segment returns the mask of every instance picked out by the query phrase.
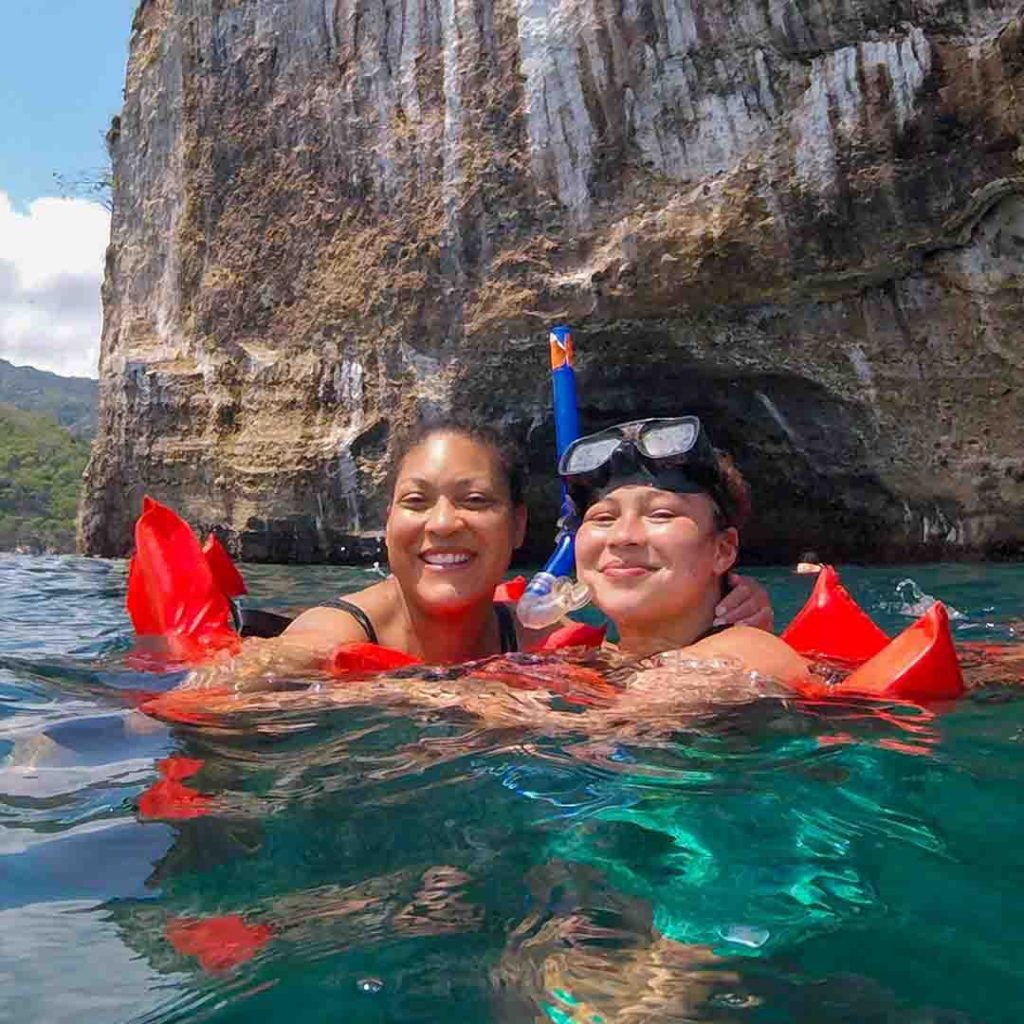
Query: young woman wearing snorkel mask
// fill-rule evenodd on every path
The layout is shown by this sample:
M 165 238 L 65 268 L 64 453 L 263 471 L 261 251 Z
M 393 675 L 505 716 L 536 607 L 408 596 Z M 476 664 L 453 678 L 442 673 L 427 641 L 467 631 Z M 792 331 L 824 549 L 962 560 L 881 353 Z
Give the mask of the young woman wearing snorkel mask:
M 594 604 L 612 620 L 619 631 L 619 651 L 637 658 L 681 650 L 694 659 L 729 657 L 742 668 L 785 681 L 805 673 L 807 664 L 787 644 L 763 630 L 719 622 L 716 612 L 739 551 L 739 531 L 750 512 L 749 489 L 731 460 L 713 447 L 697 416 L 632 421 L 580 438 L 567 447 L 558 466 L 580 519 L 576 539 L 577 578 L 589 589 Z

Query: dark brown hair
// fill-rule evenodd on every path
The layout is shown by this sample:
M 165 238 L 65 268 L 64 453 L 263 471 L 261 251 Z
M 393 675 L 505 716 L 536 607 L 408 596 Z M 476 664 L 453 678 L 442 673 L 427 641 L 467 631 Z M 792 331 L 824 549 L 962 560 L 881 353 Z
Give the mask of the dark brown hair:
M 729 502 L 729 508 L 721 508 L 716 515 L 716 526 L 720 529 L 731 527 L 741 529 L 749 519 L 752 511 L 751 491 L 748 484 L 730 456 L 716 450 L 718 464 L 719 486 Z
M 523 452 L 517 444 L 490 424 L 463 414 L 451 414 L 439 419 L 421 422 L 410 431 L 400 436 L 395 444 L 393 467 L 389 481 L 389 490 L 393 491 L 402 464 L 410 452 L 435 436 L 447 434 L 463 437 L 490 448 L 495 454 L 506 481 L 513 506 L 524 505 L 528 472 Z

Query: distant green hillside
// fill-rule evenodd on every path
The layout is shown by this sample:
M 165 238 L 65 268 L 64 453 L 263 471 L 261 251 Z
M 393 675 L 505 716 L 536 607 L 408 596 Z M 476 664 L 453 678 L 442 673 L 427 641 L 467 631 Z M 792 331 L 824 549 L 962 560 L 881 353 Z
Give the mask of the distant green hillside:
M 93 438 L 96 431 L 98 396 L 98 381 L 87 378 L 66 377 L 25 366 L 16 366 L 0 358 L 0 402 L 27 411 L 48 414 L 78 437 Z
M 0 403 L 0 550 L 22 547 L 60 551 L 73 551 L 75 543 L 75 520 L 82 474 L 88 457 L 89 443 L 73 436 L 51 417 L 23 411 Z

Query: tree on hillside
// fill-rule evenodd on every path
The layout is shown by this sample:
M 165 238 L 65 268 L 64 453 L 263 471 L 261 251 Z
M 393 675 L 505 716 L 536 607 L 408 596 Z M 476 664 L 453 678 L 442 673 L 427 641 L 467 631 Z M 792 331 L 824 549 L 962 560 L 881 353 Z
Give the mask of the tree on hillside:
M 89 443 L 74 437 L 49 416 L 27 412 L 0 404 L 0 550 L 22 547 L 59 551 L 73 551 L 75 542 L 75 520 L 82 478 L 89 452 Z
M 112 199 L 113 177 L 109 164 L 104 167 L 79 172 L 70 175 L 54 172 L 53 177 L 61 198 L 72 198 L 85 199 L 102 205 L 108 212 L 112 210 Z

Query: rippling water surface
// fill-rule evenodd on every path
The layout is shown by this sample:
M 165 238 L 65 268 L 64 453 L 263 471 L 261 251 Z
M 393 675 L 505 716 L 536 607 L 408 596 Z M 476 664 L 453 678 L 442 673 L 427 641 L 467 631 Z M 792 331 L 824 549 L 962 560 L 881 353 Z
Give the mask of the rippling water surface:
M 181 678 L 131 669 L 122 562 L 0 556 L 0 1018 L 16 1021 L 585 1021 L 1019 1021 L 1024 980 L 1024 926 L 1019 909 L 1024 880 L 1024 712 L 1017 664 L 972 661 L 972 695 L 939 713 L 911 707 L 807 706 L 767 699 L 682 720 L 674 730 L 619 737 L 483 728 L 469 716 L 350 707 L 234 717 L 213 728 L 168 728 L 133 710 L 140 694 L 170 687 Z M 898 630 L 932 594 L 955 608 L 957 640 L 1016 645 L 1023 629 L 1024 566 L 936 566 L 843 571 L 844 582 L 887 630 Z M 301 606 L 369 579 L 361 570 L 253 567 L 246 576 L 265 607 Z M 800 607 L 811 581 L 765 571 L 781 622 Z

